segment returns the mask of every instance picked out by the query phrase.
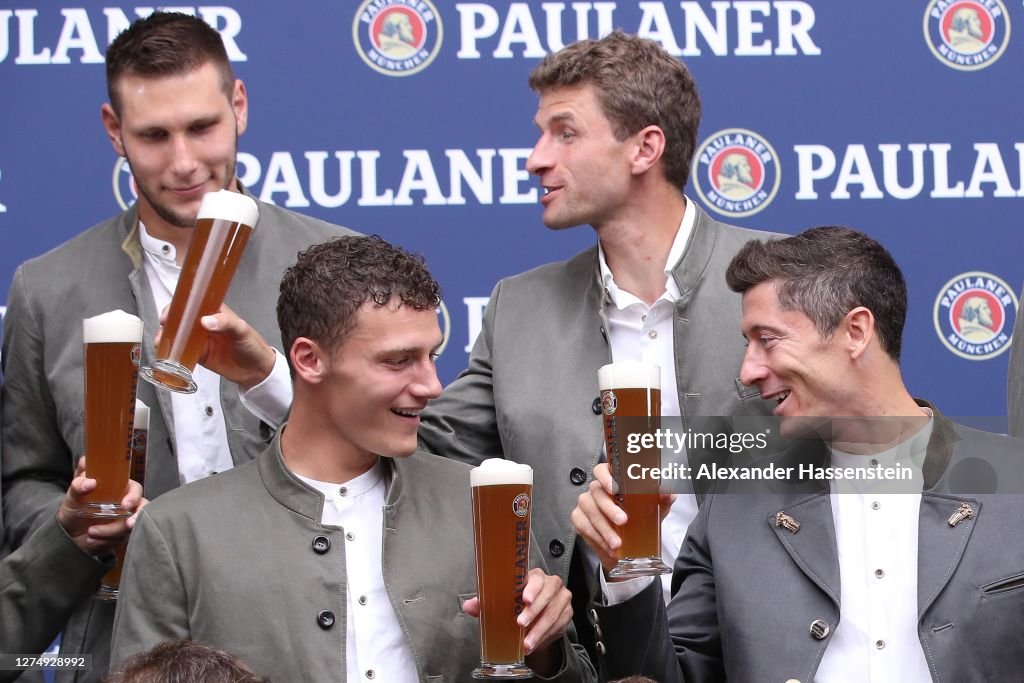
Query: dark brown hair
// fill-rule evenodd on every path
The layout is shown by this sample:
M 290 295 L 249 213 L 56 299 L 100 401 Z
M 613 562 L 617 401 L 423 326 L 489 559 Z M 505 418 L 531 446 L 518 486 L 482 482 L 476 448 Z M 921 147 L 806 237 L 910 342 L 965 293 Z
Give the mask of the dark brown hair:
M 129 658 L 103 679 L 103 683 L 270 683 L 270 679 L 257 674 L 236 656 L 208 645 L 188 640 L 175 640 L 161 643 L 146 651 L 138 653 Z

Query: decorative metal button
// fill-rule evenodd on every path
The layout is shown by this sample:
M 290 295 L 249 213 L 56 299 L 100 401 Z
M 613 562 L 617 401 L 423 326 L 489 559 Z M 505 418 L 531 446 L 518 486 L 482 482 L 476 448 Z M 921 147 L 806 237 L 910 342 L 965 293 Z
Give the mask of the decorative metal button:
M 320 535 L 314 538 L 312 542 L 312 549 L 318 554 L 324 554 L 330 549 L 331 543 L 330 538 Z
M 598 653 L 602 656 L 606 656 L 606 649 L 604 643 L 601 641 L 597 641 L 595 646 Z
M 592 405 L 592 410 L 595 414 L 600 415 L 602 411 L 601 404 L 601 400 L 599 396 L 593 400 Z
M 560 540 L 556 539 L 550 542 L 549 546 L 549 550 L 552 556 L 559 557 L 563 555 L 565 551 L 565 546 Z
M 335 615 L 330 610 L 322 610 L 316 615 L 317 622 L 320 627 L 325 630 L 332 628 L 335 623 Z
M 819 619 L 812 622 L 810 626 L 810 635 L 817 640 L 822 640 L 826 638 L 830 631 L 830 626 L 824 621 Z
M 581 468 L 575 467 L 570 470 L 569 478 L 571 483 L 578 486 L 583 484 L 586 482 L 587 478 L 586 472 Z

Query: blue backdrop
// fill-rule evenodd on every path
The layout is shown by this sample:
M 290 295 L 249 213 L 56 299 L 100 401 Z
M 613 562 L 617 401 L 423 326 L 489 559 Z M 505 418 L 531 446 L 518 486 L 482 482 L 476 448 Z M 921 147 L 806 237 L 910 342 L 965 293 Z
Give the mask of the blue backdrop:
M 525 171 L 525 160 L 535 140 L 535 96 L 526 85 L 528 73 L 545 52 L 616 27 L 656 39 L 684 60 L 698 80 L 705 107 L 698 158 L 687 194 L 723 221 L 790 233 L 818 224 L 849 224 L 880 238 L 904 267 L 911 292 L 903 369 L 913 393 L 931 398 L 950 415 L 1005 415 L 1007 351 L 1022 280 L 1020 213 L 1024 191 L 1024 138 L 1021 133 L 1024 8 L 1020 0 L 925 0 L 840 2 L 779 0 L 636 2 L 445 2 L 439 0 L 251 1 L 177 8 L 199 14 L 221 31 L 251 101 L 250 127 L 240 142 L 239 171 L 242 181 L 263 199 L 392 240 L 424 254 L 443 287 L 452 336 L 438 364 L 445 382 L 462 369 L 487 296 L 497 279 L 548 261 L 565 258 L 595 241 L 591 228 L 549 233 L 539 221 L 538 185 Z M 129 170 L 118 162 L 100 126 L 99 109 L 105 98 L 102 53 L 118 30 L 153 7 L 88 0 L 71 3 L 2 1 L 0 14 L 0 303 L 16 266 L 120 210 L 133 197 Z M 744 155 L 751 170 L 742 187 L 722 188 L 717 171 L 730 153 Z M 384 22 L 403 26 L 398 41 L 383 38 Z

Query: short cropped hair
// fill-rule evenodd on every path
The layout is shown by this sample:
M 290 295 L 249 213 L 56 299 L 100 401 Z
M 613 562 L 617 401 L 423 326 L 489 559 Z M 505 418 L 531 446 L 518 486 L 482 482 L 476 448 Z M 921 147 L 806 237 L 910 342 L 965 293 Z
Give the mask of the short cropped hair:
M 146 651 L 138 653 L 127 659 L 103 679 L 103 683 L 270 683 L 269 678 L 257 674 L 236 656 L 208 645 L 188 640 L 175 640 L 161 643 Z
M 284 349 L 290 349 L 297 338 L 306 336 L 332 352 L 337 349 L 354 325 L 358 309 L 365 303 L 370 302 L 379 307 L 393 303 L 419 310 L 436 309 L 440 304 L 440 288 L 427 269 L 422 257 L 413 255 L 377 236 L 346 236 L 310 247 L 300 254 L 296 263 L 286 271 L 281 282 L 277 313 Z
M 907 307 L 907 291 L 903 275 L 890 253 L 877 241 L 858 231 L 842 227 L 824 226 L 807 230 L 795 236 L 775 241 L 753 240 L 744 245 L 732 260 L 726 272 L 727 285 L 734 291 L 741 293 L 763 282 L 774 282 L 781 306 L 788 310 L 797 310 L 811 319 L 822 338 L 830 337 L 847 313 L 858 306 L 868 308 L 875 318 L 875 328 L 882 347 L 892 359 L 899 361 Z
M 203 20 L 183 13 L 159 11 L 134 22 L 113 40 L 106 53 L 106 75 L 109 101 L 115 112 L 121 114 L 118 80 L 126 74 L 149 78 L 159 78 L 190 73 L 211 62 L 219 71 L 222 89 L 230 99 L 233 90 L 234 74 L 220 34 Z
M 667 180 L 682 191 L 688 180 L 701 116 L 701 104 L 694 80 L 685 66 L 657 43 L 617 30 L 598 40 L 582 40 L 546 56 L 535 68 L 529 78 L 529 86 L 539 94 L 558 88 L 586 85 L 592 86 L 602 109 L 612 126 L 616 138 L 621 141 L 650 125 L 658 125 L 665 134 L 664 171 Z

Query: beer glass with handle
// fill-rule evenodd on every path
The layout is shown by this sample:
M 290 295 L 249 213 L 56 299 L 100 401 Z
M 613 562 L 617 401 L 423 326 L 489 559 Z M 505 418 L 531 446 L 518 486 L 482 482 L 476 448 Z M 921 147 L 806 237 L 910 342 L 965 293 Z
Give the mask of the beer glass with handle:
M 86 498 L 86 505 L 76 514 L 90 518 L 126 518 L 132 513 L 121 509 L 120 502 L 125 493 L 129 476 L 131 443 L 143 329 L 142 321 L 137 316 L 118 310 L 83 320 L 84 386 L 84 450 L 86 458 L 86 476 L 97 480 L 97 486 Z
M 478 594 L 480 605 L 481 666 L 473 671 L 473 679 L 520 679 L 533 677 L 533 672 L 525 665 L 524 630 L 516 620 L 524 608 L 523 594 L 529 569 L 530 526 L 533 473 L 532 467 L 502 459 L 489 459 L 470 471 L 472 496 Z
M 629 478 L 630 464 L 656 468 L 660 466 L 660 451 L 654 448 L 634 447 L 627 450 L 627 431 L 652 432 L 659 428 L 661 411 L 660 366 L 628 361 L 604 365 L 598 372 L 607 459 L 618 488 L 615 500 L 627 515 L 627 522 L 616 529 L 622 541 L 619 561 L 609 573 L 609 577 L 625 577 L 658 575 L 671 572 L 671 568 L 662 561 L 660 537 L 661 510 L 658 480 Z
M 136 403 L 131 447 L 130 478 L 144 487 L 146 453 L 148 440 L 149 418 L 149 408 L 141 401 L 137 399 Z M 126 553 L 127 543 L 123 543 L 115 549 L 116 565 L 101 579 L 101 585 L 95 596 L 98 600 L 110 601 L 117 600 L 119 596 L 119 584 Z
M 171 301 L 159 346 L 156 350 L 156 360 L 142 371 L 145 379 L 157 386 L 180 393 L 194 393 L 197 388 L 192 375 L 208 335 L 199 322 L 202 317 L 216 312 L 222 304 L 247 242 L 258 221 L 258 208 L 255 201 L 240 193 L 222 190 L 204 195 L 198 212 L 196 225 L 175 291 Z

